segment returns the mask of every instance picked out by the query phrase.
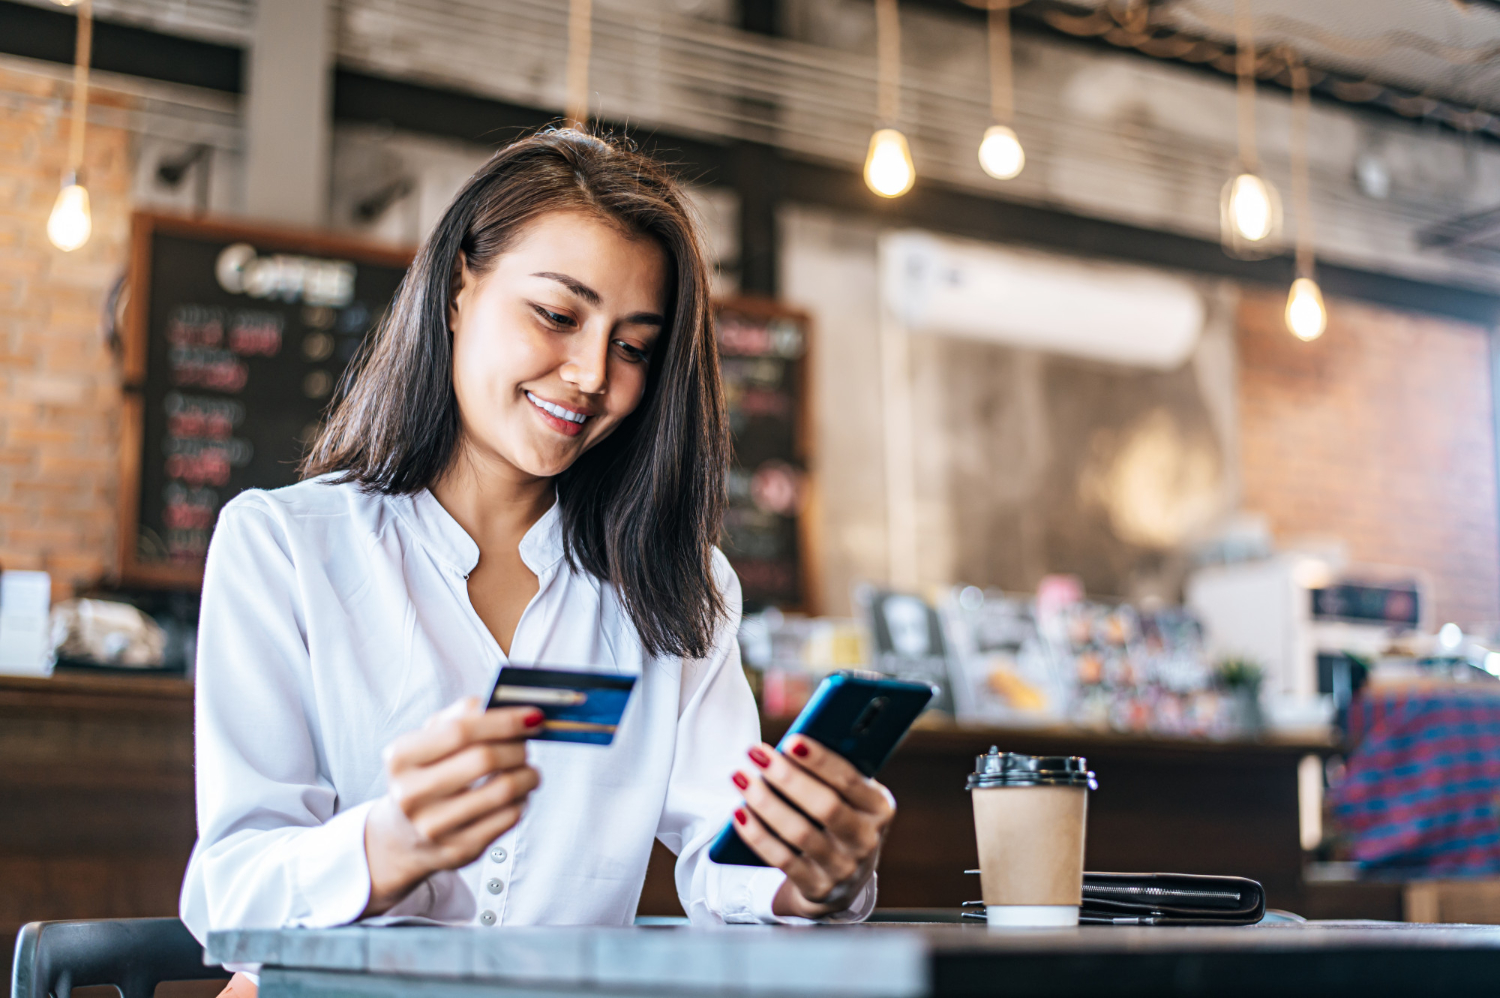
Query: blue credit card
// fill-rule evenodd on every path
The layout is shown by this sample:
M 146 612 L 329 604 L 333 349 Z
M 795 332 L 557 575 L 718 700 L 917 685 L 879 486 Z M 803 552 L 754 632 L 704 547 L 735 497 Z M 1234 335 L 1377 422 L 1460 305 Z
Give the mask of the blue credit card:
M 542 710 L 544 717 L 541 733 L 532 737 L 541 740 L 607 745 L 612 742 L 636 680 L 633 676 L 558 669 L 508 666 L 502 668 L 488 702 L 489 707 L 533 706 Z

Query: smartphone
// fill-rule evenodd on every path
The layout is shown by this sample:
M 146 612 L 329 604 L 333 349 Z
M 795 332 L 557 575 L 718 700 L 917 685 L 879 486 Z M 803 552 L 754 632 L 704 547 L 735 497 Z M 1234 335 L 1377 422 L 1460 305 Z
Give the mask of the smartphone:
M 935 691 L 929 684 L 891 679 L 877 674 L 847 671 L 831 674 L 822 681 L 776 748 L 784 750 L 793 736 L 802 734 L 842 756 L 867 777 L 874 778 L 903 738 L 914 720 L 926 707 Z M 710 846 L 709 857 L 717 863 L 753 866 L 768 865 L 739 838 L 731 819 Z

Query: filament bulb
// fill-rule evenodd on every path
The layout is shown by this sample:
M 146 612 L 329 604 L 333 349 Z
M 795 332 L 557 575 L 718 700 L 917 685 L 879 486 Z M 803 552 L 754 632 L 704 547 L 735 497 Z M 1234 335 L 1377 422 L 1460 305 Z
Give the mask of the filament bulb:
M 899 130 L 892 128 L 883 128 L 876 131 L 872 136 L 864 169 L 864 179 L 873 192 L 883 197 L 894 198 L 904 194 L 912 188 L 915 178 L 915 170 L 906 137 Z
M 48 237 L 57 248 L 64 251 L 73 251 L 84 245 L 90 237 L 92 226 L 89 195 L 85 187 L 77 182 L 64 186 L 57 196 L 47 224 Z
M 1264 180 L 1252 173 L 1245 173 L 1236 177 L 1231 183 L 1229 199 L 1231 221 L 1239 236 L 1251 242 L 1259 242 L 1271 234 L 1274 224 L 1274 208 L 1268 187 Z
M 1321 291 L 1317 283 L 1312 278 L 1302 277 L 1293 281 L 1285 312 L 1285 319 L 1288 330 L 1303 341 L 1311 341 L 1322 335 L 1327 326 L 1327 311 Z
M 1008 180 L 1017 176 L 1025 167 L 1025 152 L 1016 134 L 1009 126 L 993 125 L 986 130 L 978 151 L 979 162 L 986 173 L 995 179 Z

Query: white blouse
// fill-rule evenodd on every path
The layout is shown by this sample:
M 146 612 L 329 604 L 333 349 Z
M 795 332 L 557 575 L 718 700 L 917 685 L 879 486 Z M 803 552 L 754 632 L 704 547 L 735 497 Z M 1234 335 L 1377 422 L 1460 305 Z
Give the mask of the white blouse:
M 430 493 L 391 498 L 316 479 L 275 491 L 245 491 L 223 508 L 209 551 L 202 598 L 197 665 L 196 778 L 199 835 L 181 894 L 181 918 L 199 939 L 220 928 L 341 925 L 360 918 L 370 887 L 363 837 L 367 811 L 386 789 L 381 750 L 462 696 L 485 697 L 506 657 L 469 601 L 466 579 L 479 560 L 478 546 Z M 590 669 L 640 677 L 612 746 L 531 741 L 527 758 L 542 776 L 519 823 L 467 868 L 433 875 L 386 916 L 412 916 L 460 925 L 629 924 L 634 918 L 654 838 L 678 855 L 674 875 L 681 903 L 694 923 L 801 921 L 776 918 L 770 905 L 785 876 L 773 869 L 718 865 L 707 858 L 707 847 L 739 799 L 729 777 L 759 737 L 757 712 L 737 652 L 740 587 L 725 558 L 716 552 L 717 578 L 731 608 L 707 659 L 649 658 L 611 585 L 567 565 L 556 506 L 527 532 L 518 551 L 540 586 L 516 627 L 510 654 L 515 663 Z M 873 881 L 841 920 L 865 918 L 876 902 Z

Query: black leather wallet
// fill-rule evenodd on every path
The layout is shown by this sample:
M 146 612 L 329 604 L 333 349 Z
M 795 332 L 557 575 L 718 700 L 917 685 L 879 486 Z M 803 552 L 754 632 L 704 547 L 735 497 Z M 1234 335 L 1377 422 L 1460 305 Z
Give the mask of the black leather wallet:
M 1261 884 L 1248 878 L 1180 874 L 1084 873 L 1080 922 L 1086 924 L 1153 925 L 1248 925 L 1261 921 L 1265 913 L 1265 896 Z

